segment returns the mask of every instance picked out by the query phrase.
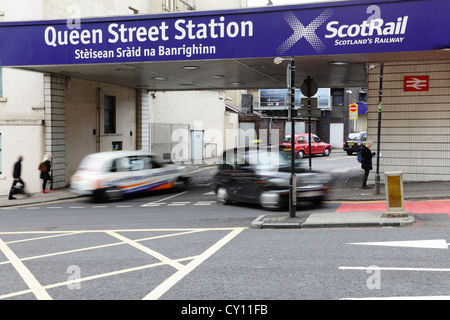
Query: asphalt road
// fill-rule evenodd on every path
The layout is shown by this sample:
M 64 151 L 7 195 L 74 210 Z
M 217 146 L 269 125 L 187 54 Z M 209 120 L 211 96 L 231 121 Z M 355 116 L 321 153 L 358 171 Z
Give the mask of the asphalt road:
M 111 300 L 185 300 L 173 312 L 181 312 L 192 301 L 217 300 L 233 301 L 242 299 L 257 302 L 261 300 L 325 300 L 379 298 L 450 298 L 450 267 L 449 263 L 450 219 L 447 215 L 420 215 L 413 226 L 399 228 L 267 229 L 252 229 L 249 224 L 265 211 L 256 206 L 244 205 L 223 206 L 216 203 L 211 180 L 214 168 L 206 168 L 194 173 L 194 186 L 184 192 L 162 192 L 110 203 L 97 203 L 84 198 L 68 201 L 0 210 L 0 299 Z M 341 182 L 353 175 L 351 168 L 356 160 L 340 153 L 326 158 L 315 157 L 313 165 L 330 172 Z M 313 212 L 337 210 L 339 203 L 326 203 L 319 208 L 303 206 L 296 213 L 306 217 Z

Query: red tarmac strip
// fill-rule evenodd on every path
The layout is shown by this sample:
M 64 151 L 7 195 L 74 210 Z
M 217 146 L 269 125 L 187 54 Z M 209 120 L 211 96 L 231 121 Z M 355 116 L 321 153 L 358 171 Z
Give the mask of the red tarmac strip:
M 450 217 L 450 200 L 444 200 L 440 201 L 405 201 L 405 211 L 410 212 L 414 214 L 448 214 Z M 336 212 L 384 212 L 388 209 L 385 201 L 381 201 L 379 202 L 348 203 L 342 203 L 339 207 Z

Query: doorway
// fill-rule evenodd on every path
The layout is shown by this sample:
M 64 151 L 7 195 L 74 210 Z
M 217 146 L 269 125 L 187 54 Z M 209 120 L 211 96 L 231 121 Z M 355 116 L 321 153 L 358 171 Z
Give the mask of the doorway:
M 344 124 L 342 123 L 330 123 L 330 143 L 331 147 L 335 149 L 342 148 L 344 140 Z
M 194 160 L 203 160 L 203 139 L 204 131 L 202 130 L 191 130 L 191 159 Z

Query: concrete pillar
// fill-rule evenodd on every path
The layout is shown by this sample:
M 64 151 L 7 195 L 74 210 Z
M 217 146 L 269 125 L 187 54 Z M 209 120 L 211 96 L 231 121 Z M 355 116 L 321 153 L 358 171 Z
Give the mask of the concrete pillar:
M 52 155 L 52 177 L 53 189 L 57 189 L 66 187 L 66 135 L 65 137 L 66 125 L 65 96 L 66 86 L 65 88 L 66 77 L 50 74 L 46 74 L 44 78 L 45 119 L 45 153 Z
M 147 90 L 137 89 L 136 92 L 136 123 L 137 121 L 136 148 L 139 150 L 150 150 L 150 131 L 149 117 L 150 113 L 149 100 L 149 95 Z

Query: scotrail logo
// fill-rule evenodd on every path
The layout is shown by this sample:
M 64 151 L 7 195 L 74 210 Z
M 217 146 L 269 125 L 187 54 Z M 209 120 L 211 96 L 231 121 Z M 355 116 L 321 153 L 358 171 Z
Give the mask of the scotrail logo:
M 281 44 L 277 50 L 278 55 L 282 55 L 298 42 L 300 39 L 305 38 L 311 46 L 315 49 L 317 53 L 323 53 L 326 48 L 325 44 L 320 40 L 315 31 L 326 21 L 333 15 L 333 9 L 327 9 L 315 19 L 311 23 L 305 27 L 303 23 L 291 12 L 285 13 L 284 18 L 293 30 L 295 32 L 288 39 Z

